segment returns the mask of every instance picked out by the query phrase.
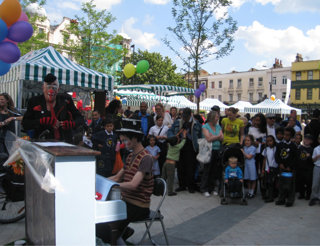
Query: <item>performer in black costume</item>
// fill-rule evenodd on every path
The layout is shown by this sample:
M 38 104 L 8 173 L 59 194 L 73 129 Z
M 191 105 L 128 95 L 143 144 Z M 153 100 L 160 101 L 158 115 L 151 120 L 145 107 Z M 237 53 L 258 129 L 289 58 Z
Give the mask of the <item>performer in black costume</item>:
M 73 132 L 76 128 L 85 124 L 82 115 L 76 108 L 71 97 L 67 94 L 58 94 L 59 88 L 59 84 L 56 77 L 50 73 L 45 76 L 43 87 L 43 95 L 33 97 L 29 101 L 26 113 L 24 115 L 22 122 L 23 130 L 33 130 L 35 139 L 42 137 L 46 139 L 53 139 L 72 143 Z

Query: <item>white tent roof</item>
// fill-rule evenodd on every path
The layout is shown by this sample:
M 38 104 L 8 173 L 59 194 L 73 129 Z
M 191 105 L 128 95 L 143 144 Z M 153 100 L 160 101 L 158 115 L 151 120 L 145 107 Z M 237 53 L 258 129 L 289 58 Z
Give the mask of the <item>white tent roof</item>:
M 238 101 L 238 102 L 230 106 L 231 107 L 238 108 L 240 112 L 244 112 L 244 108 L 246 107 L 250 107 L 254 106 L 249 102 L 243 101 Z
M 291 109 L 292 110 L 296 110 L 298 115 L 301 115 L 301 109 L 294 108 L 289 106 L 284 103 L 279 99 L 277 99 L 273 101 L 270 99 L 265 99 L 264 101 L 258 104 L 251 107 L 245 107 L 244 110 L 245 113 L 265 113 L 284 114 L 290 114 Z
M 226 107 L 227 108 L 230 107 L 226 105 L 221 102 L 217 99 L 210 98 L 206 98 L 206 99 L 200 102 L 200 109 L 205 110 L 211 110 L 212 107 L 216 105 L 217 106 L 219 106 L 221 111 L 224 111 Z

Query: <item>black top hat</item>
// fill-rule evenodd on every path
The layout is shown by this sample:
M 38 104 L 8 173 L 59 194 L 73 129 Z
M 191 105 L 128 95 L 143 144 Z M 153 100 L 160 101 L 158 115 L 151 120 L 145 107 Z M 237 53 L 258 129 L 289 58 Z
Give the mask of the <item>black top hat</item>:
M 134 133 L 144 135 L 144 134 L 141 129 L 141 120 L 133 119 L 129 119 L 125 118 L 123 119 L 122 120 L 122 128 L 118 130 L 117 129 L 117 133 L 121 134 L 122 133 Z
M 45 82 L 48 84 L 50 84 L 56 81 L 57 79 L 57 77 L 51 73 L 49 73 L 45 76 L 44 81 Z

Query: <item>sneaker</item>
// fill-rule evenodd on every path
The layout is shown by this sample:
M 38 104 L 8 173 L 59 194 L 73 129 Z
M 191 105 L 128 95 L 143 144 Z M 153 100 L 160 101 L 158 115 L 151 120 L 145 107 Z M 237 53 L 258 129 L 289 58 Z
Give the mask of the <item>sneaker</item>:
M 178 194 L 175 192 L 170 192 L 169 191 L 168 196 L 176 196 Z
M 314 198 L 310 200 L 309 205 L 310 206 L 312 206 L 316 204 L 317 200 L 318 199 Z
M 216 190 L 215 192 L 214 190 L 213 195 L 218 196 L 218 192 Z
M 175 189 L 176 192 L 185 191 L 187 189 L 184 187 L 179 187 Z
M 285 205 L 285 201 L 280 200 L 276 201 L 275 205 L 276 204 L 277 205 Z
M 293 206 L 293 202 L 286 202 L 285 206 L 288 207 L 289 207 Z
M 205 192 L 202 194 L 206 197 L 210 197 L 210 193 L 209 192 Z
M 134 229 L 133 229 L 130 227 L 126 227 L 125 231 L 123 232 L 122 239 L 125 241 L 134 234 Z

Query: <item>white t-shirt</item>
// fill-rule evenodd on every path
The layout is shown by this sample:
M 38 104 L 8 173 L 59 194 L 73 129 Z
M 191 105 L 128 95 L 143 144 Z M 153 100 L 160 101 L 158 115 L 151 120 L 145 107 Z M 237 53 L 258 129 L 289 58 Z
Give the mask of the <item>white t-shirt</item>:
M 266 138 L 266 133 L 261 133 L 259 129 L 255 127 L 249 127 L 249 130 L 248 135 L 253 135 L 254 139 L 256 140 L 260 138 L 262 138 L 262 142 L 265 142 Z M 261 144 L 259 144 L 259 145 L 256 149 L 256 153 L 260 153 L 261 151 Z
M 271 128 L 267 123 L 267 135 L 271 135 L 275 137 L 273 138 L 276 138 L 275 126 L 273 125 Z
M 267 147 L 263 150 L 262 155 L 267 158 L 265 168 L 266 171 L 268 171 L 268 167 L 277 168 L 278 166 L 278 165 L 275 160 L 276 147 L 273 148 Z
M 312 158 L 314 158 L 319 155 L 320 155 L 320 145 L 315 148 L 314 149 L 313 153 Z M 314 162 L 314 165 L 320 167 L 320 159 L 318 159 L 318 160 Z
M 168 126 L 164 125 L 163 125 L 160 127 L 156 125 L 155 125 L 151 127 L 149 131 L 149 135 L 158 136 L 167 136 L 167 133 L 169 129 Z M 166 142 L 164 141 L 166 140 L 163 139 L 159 140 L 159 142 Z M 160 129 L 162 128 L 162 130 Z M 161 132 L 159 131 L 161 130 Z M 160 132 L 160 135 L 159 133 Z

